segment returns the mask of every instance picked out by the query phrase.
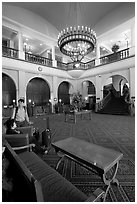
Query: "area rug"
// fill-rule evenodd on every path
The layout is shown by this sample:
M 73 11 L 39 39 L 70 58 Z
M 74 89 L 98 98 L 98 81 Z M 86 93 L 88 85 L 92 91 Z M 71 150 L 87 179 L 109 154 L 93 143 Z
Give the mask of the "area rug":
M 120 161 L 118 171 L 116 177 L 121 185 L 118 186 L 112 185 L 108 193 L 106 200 L 108 202 L 135 202 L 135 137 L 135 118 L 128 116 L 114 116 L 97 114 L 93 114 L 91 121 L 86 118 L 82 120 L 79 117 L 75 125 L 72 121 L 64 122 L 64 115 L 50 115 L 50 127 L 52 135 L 52 142 L 53 142 L 70 137 L 75 137 L 96 144 L 116 150 L 123 153 L 124 157 Z M 89 196 L 92 191 L 99 187 L 104 189 L 105 187 L 100 177 L 71 160 L 65 159 L 59 166 L 58 172 L 72 183 L 79 189 Z M 42 159 L 52 167 L 55 168 L 59 158 L 52 147 L 47 155 L 38 154 Z M 46 116 L 43 117 L 33 118 L 32 119 L 35 125 L 42 131 L 43 128 L 46 128 Z

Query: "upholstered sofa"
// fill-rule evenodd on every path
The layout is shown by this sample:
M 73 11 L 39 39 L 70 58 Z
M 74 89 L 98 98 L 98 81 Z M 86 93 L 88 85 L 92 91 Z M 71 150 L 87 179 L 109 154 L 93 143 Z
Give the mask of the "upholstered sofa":
M 86 201 L 89 202 L 102 201 L 105 192 L 103 191 L 99 188 L 97 189 L 88 197 L 60 174 L 54 169 L 47 164 L 38 156 L 32 151 L 24 151 L 20 153 L 15 152 L 6 140 L 5 145 L 5 156 L 7 157 L 11 164 L 9 168 L 10 168 L 9 172 L 12 177 L 14 182 L 14 186 L 13 190 L 14 198 L 16 202 L 72 202 L 82 202 Z

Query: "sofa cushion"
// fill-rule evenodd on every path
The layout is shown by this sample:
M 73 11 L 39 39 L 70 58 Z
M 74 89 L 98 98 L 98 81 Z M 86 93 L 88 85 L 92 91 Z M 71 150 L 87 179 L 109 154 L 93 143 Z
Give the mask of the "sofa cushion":
M 86 200 L 87 198 L 87 196 L 79 190 L 67 180 L 63 177 L 55 170 L 52 168 L 41 159 L 33 152 L 25 152 L 18 155 L 31 172 L 35 178 L 36 179 L 40 182 L 42 189 L 44 200 L 46 202 L 82 202 Z

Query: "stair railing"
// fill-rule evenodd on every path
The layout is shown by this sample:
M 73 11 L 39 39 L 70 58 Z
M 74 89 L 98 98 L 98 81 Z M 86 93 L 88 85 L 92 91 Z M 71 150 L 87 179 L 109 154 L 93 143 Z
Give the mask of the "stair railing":
M 111 91 L 113 95 L 117 98 L 121 97 L 120 96 L 120 92 L 119 91 L 115 91 L 117 90 L 112 86 Z
M 97 112 L 103 109 L 108 103 L 111 99 L 111 92 L 109 92 L 107 96 L 102 99 L 102 100 L 97 103 L 96 104 L 96 112 Z

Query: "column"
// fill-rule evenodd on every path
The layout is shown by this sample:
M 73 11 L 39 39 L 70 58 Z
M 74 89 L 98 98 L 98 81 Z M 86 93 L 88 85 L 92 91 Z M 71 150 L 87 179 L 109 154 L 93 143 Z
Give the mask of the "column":
M 53 113 L 55 113 L 54 105 L 55 107 L 55 105 L 58 101 L 58 93 L 57 95 L 58 91 L 58 87 L 57 80 L 57 76 L 53 76 L 53 85 L 52 83 L 53 90 L 52 94 L 53 98 Z M 56 99 L 56 100 L 55 101 L 55 99 Z
M 133 20 L 131 27 L 131 42 L 130 55 L 135 55 L 135 23 Z
M 25 76 L 25 72 L 23 71 L 19 71 L 18 74 L 18 88 L 19 86 L 18 94 L 18 98 L 23 97 L 25 98 L 25 104 L 27 104 L 26 97 L 26 91 Z
M 100 58 L 99 60 L 100 56 L 100 45 L 98 41 L 96 44 L 96 57 L 95 64 L 96 66 L 100 64 Z
M 96 102 L 98 102 L 102 100 L 103 98 L 103 94 L 101 82 L 101 75 L 97 75 L 96 78 Z
M 18 45 L 19 55 L 19 59 L 21 59 L 25 60 L 25 54 L 23 50 L 23 44 L 22 33 L 20 32 L 18 32 Z
M 55 46 L 53 46 L 52 49 L 52 57 L 53 63 L 53 67 L 57 67 L 57 61 L 55 59 Z
M 51 98 L 50 96 L 51 107 L 51 111 L 53 114 L 54 110 L 54 95 L 52 91 L 51 92 L 50 94 Z
M 135 68 L 133 67 L 134 68 L 129 68 L 129 80 L 130 94 L 130 98 L 135 97 Z
M 82 94 L 83 98 L 88 97 L 88 83 L 89 82 L 85 81 L 81 84 L 83 85 L 82 90 Z

